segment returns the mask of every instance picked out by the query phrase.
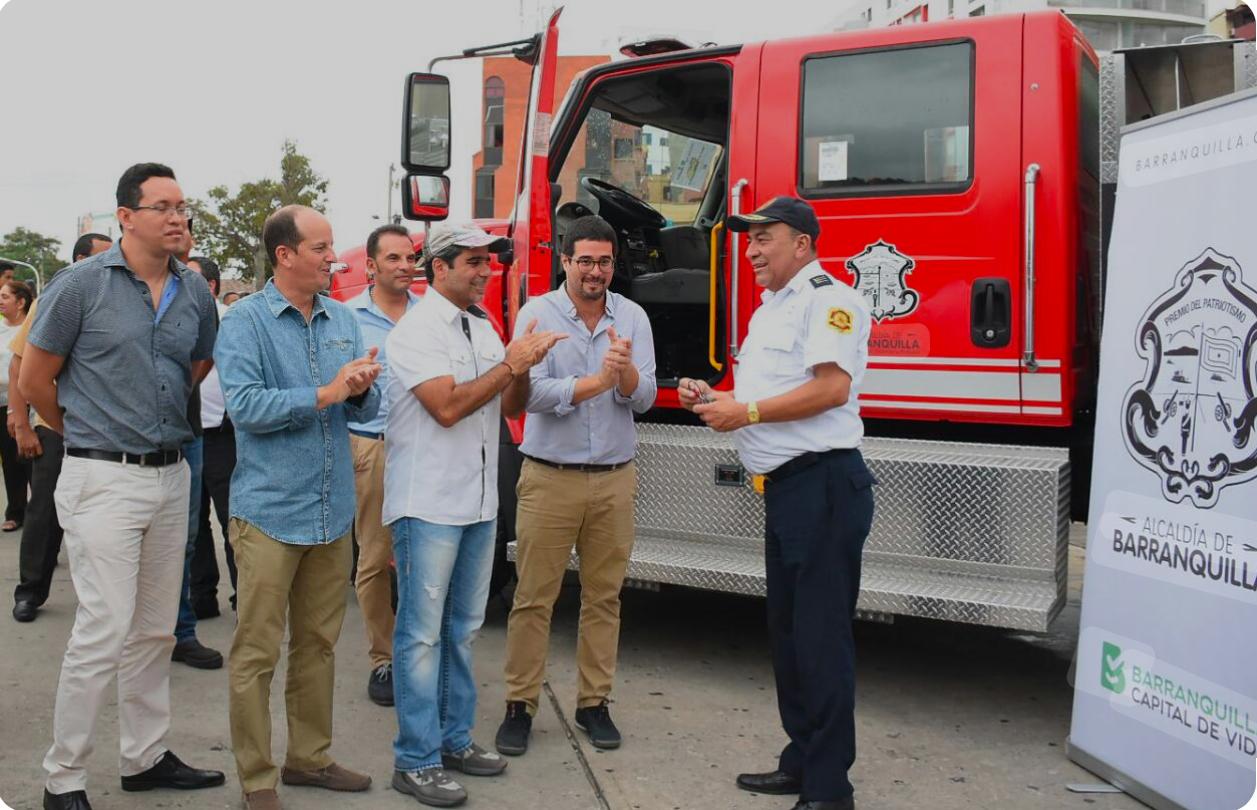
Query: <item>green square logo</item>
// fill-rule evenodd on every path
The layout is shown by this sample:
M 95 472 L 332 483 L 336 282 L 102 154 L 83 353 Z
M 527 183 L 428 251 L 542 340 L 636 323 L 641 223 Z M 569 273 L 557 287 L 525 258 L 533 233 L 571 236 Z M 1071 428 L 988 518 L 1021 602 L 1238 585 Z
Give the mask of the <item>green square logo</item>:
M 1122 652 L 1121 648 L 1109 642 L 1104 642 L 1102 647 L 1101 670 L 1101 684 L 1105 689 L 1121 695 L 1126 689 L 1125 662 L 1121 660 Z

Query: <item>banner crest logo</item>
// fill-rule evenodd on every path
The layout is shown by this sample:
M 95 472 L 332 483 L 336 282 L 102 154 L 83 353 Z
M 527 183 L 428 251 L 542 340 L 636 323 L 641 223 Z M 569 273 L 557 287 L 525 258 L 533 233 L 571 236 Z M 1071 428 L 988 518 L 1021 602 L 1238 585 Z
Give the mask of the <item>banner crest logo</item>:
M 1122 404 L 1122 433 L 1131 457 L 1161 478 L 1163 498 L 1175 504 L 1188 499 L 1199 508 L 1214 507 L 1223 489 L 1257 478 L 1257 444 L 1253 437 L 1257 411 L 1257 397 L 1254 393 L 1257 333 L 1257 293 L 1243 281 L 1243 272 L 1237 261 L 1210 248 L 1179 269 L 1172 287 L 1150 304 L 1136 329 L 1136 351 L 1146 364 L 1143 378 L 1128 390 Z

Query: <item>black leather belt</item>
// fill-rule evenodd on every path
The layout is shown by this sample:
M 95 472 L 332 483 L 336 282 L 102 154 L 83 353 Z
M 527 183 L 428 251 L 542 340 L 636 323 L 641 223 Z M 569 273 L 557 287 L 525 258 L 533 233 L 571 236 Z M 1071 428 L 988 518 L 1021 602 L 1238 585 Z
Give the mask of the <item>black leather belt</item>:
M 525 458 L 546 466 L 560 470 L 586 472 L 607 472 L 619 470 L 629 465 L 632 461 L 613 464 L 584 464 L 558 463 L 524 454 Z
M 385 434 L 381 433 L 375 433 L 359 430 L 352 428 L 348 428 L 349 433 L 364 438 L 374 440 L 383 440 Z
M 819 452 L 806 452 L 786 462 L 768 473 L 764 475 L 766 483 L 778 483 L 817 464 L 827 457 L 853 452 L 855 450 L 848 448 L 842 448 Z
M 179 450 L 160 451 L 144 454 L 137 454 L 89 449 L 66 448 L 65 454 L 72 457 L 107 461 L 149 467 L 157 467 L 166 466 L 177 463 L 183 459 L 183 453 Z

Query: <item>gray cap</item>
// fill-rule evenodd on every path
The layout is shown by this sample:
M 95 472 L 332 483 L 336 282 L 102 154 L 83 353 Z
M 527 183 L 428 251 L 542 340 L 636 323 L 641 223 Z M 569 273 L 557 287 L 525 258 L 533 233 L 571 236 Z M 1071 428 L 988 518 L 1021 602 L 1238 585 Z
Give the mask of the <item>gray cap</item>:
M 487 247 L 491 253 L 500 253 L 508 247 L 511 241 L 506 238 L 489 234 L 473 223 L 452 223 L 442 222 L 431 225 L 425 239 L 423 260 L 424 264 L 434 255 L 440 253 L 453 246 L 468 248 Z

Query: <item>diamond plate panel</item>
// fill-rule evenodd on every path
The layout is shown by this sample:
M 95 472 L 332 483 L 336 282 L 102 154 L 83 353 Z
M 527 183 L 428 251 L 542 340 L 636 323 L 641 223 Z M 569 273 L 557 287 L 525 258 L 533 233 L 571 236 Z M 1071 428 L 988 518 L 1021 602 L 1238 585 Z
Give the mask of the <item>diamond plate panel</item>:
M 1125 60 L 1123 54 L 1111 54 L 1100 57 L 1099 89 L 1100 127 L 1099 141 L 1101 166 L 1101 183 L 1117 183 L 1120 132 L 1125 116 Z
M 1237 44 L 1235 48 L 1237 85 L 1236 90 L 1247 89 L 1257 87 L 1257 47 L 1252 42 Z
M 1069 519 L 1069 475 L 1067 450 L 867 438 L 862 451 L 879 482 L 874 523 L 866 548 L 860 608 L 864 611 L 917 616 L 1029 630 L 1044 630 L 1064 603 Z M 627 576 L 635 579 L 755 595 L 764 594 L 763 499 L 748 485 L 716 485 L 717 464 L 740 469 L 730 438 L 703 428 L 662 425 L 638 426 L 637 538 Z

